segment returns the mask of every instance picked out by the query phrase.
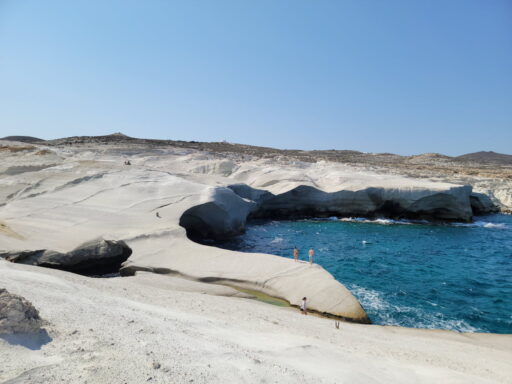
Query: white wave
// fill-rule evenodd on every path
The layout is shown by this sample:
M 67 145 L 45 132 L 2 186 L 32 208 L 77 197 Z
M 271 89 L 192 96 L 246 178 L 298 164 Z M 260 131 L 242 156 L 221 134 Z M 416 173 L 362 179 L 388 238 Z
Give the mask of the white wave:
M 430 313 L 418 308 L 396 305 L 392 304 L 383 298 L 383 294 L 374 290 L 358 286 L 354 284 L 348 288 L 357 297 L 363 307 L 374 320 L 376 324 L 399 326 L 405 326 L 418 328 L 437 329 L 446 329 L 461 332 L 477 332 L 481 330 L 472 326 L 463 320 L 453 319 L 446 319 L 442 313 Z M 411 314 L 402 319 L 396 314 Z M 433 307 L 438 305 L 435 303 L 429 302 Z M 378 320 L 374 318 L 378 316 Z
M 375 219 L 371 219 L 360 217 L 350 217 L 346 218 L 341 218 L 338 220 L 344 222 L 365 223 L 387 225 L 448 225 L 458 227 L 473 227 L 495 229 L 505 229 L 510 228 L 504 223 L 495 223 L 483 221 L 477 221 L 470 223 L 461 223 L 457 222 L 449 224 L 441 224 L 430 222 L 426 220 L 408 220 L 402 219 L 398 220 L 381 218 Z
M 383 311 L 389 309 L 390 305 L 387 301 L 383 299 L 380 293 L 374 290 L 358 286 L 354 284 L 350 286 L 350 289 L 355 296 L 357 296 L 364 308 L 368 310 L 379 311 Z
M 310 219 L 306 219 L 302 221 L 305 221 L 338 221 L 339 219 L 339 218 L 335 216 L 330 216 L 332 217 L 314 217 Z
M 477 227 L 481 228 L 498 229 L 506 229 L 508 228 L 506 224 L 504 223 L 496 223 L 481 221 L 476 221 L 472 223 L 455 223 L 451 224 L 454 226 L 461 227 Z
M 506 224 L 502 223 L 485 223 L 483 226 L 483 227 L 488 228 L 498 228 L 503 229 L 507 227 Z
M 375 219 L 370 219 L 359 217 L 349 217 L 347 218 L 342 218 L 338 220 L 345 222 L 366 223 L 385 225 L 404 225 L 421 224 L 425 224 L 429 222 L 424 221 L 401 220 L 397 220 L 381 218 Z
M 269 242 L 273 244 L 274 244 L 283 242 L 284 240 L 284 238 L 280 237 L 275 237 L 274 239 Z

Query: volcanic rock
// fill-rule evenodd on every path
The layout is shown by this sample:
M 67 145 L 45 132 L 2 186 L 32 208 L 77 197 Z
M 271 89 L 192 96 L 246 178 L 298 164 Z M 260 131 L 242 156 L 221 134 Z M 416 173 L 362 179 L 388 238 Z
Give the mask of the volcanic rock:
M 64 253 L 48 250 L 20 251 L 13 251 L 0 254 L 3 257 L 12 262 L 57 269 L 88 275 L 92 274 L 99 275 L 118 271 L 121 264 L 130 256 L 132 252 L 125 242 L 100 239 L 87 242 L 79 246 L 70 252 Z

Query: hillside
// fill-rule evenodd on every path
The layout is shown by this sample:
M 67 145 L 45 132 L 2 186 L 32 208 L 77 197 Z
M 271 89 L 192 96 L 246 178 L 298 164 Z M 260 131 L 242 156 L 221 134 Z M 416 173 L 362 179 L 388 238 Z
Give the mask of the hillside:
M 7 137 L 0 138 L 0 140 L 12 141 L 16 141 L 28 143 L 32 143 L 43 142 L 44 140 L 39 138 L 28 136 L 5 136 Z
M 512 165 L 512 155 L 498 153 L 491 151 L 479 151 L 481 152 L 476 152 L 463 155 L 456 157 L 455 159 L 463 161 L 467 161 L 481 163 L 494 163 L 504 165 Z

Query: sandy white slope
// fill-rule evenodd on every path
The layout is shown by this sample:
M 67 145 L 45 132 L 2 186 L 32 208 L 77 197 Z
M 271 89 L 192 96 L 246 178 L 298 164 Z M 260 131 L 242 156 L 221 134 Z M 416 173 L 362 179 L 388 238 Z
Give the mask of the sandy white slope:
M 512 376 L 512 336 L 481 334 L 459 334 L 447 331 L 420 330 L 341 323 L 340 330 L 335 329 L 333 320 L 298 314 L 296 310 L 281 308 L 244 298 L 213 296 L 207 292 L 226 295 L 235 294 L 229 288 L 180 280 L 152 274 L 125 278 L 93 279 L 58 271 L 0 262 L 0 285 L 17 294 L 23 295 L 39 308 L 41 316 L 49 321 L 46 329 L 52 341 L 40 346 L 32 344 L 33 349 L 0 339 L 0 382 L 15 383 L 183 383 L 365 383 L 509 383 Z

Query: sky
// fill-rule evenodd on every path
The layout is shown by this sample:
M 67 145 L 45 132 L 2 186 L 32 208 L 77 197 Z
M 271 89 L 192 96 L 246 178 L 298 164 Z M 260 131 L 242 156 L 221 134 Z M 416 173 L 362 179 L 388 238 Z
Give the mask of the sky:
M 432 152 L 454 155 L 483 150 L 512 153 L 512 0 L 329 0 L 185 0 L 181 1 L 161 0 L 0 0 L 0 136 L 27 135 L 48 139 L 81 135 L 102 135 L 119 132 L 135 137 L 163 139 L 230 142 L 293 149 L 349 149 L 370 152 L 389 152 L 407 155 Z

